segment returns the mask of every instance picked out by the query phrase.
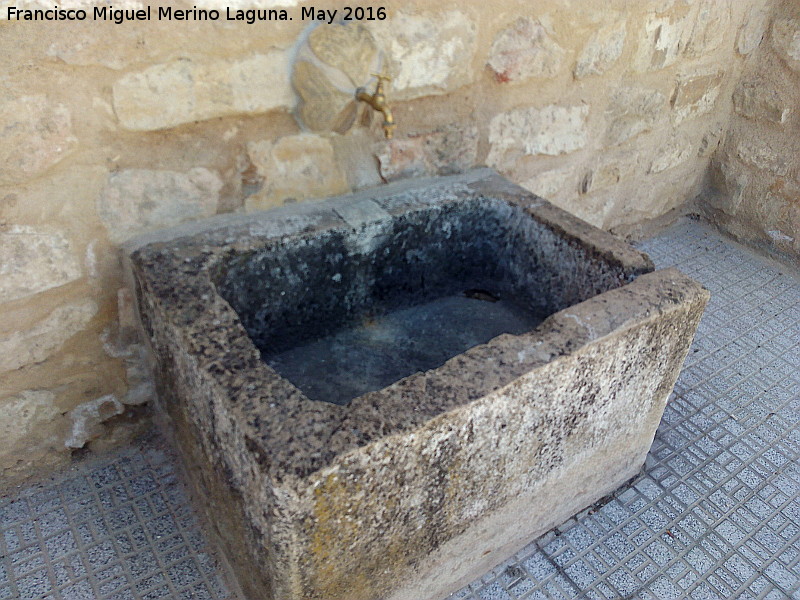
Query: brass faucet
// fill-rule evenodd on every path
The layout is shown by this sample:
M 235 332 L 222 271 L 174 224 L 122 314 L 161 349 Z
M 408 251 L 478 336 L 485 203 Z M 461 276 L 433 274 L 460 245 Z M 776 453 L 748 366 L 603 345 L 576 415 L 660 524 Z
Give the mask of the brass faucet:
M 390 106 L 387 104 L 384 92 L 384 81 L 391 81 L 387 75 L 371 74 L 378 79 L 374 93 L 370 95 L 364 88 L 359 87 L 356 91 L 355 97 L 358 101 L 362 101 L 366 103 L 376 111 L 380 112 L 384 115 L 383 127 L 386 139 L 392 139 L 394 130 L 396 126 Z

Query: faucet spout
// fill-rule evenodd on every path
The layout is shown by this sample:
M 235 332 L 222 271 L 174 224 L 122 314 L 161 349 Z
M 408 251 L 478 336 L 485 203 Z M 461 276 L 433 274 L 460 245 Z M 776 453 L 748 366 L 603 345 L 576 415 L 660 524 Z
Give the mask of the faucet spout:
M 396 124 L 391 109 L 386 100 L 383 82 L 391 79 L 384 75 L 374 75 L 378 79 L 374 93 L 370 94 L 363 88 L 358 88 L 355 95 L 356 99 L 366 103 L 376 111 L 383 114 L 384 120 L 382 125 L 386 139 L 392 139 Z

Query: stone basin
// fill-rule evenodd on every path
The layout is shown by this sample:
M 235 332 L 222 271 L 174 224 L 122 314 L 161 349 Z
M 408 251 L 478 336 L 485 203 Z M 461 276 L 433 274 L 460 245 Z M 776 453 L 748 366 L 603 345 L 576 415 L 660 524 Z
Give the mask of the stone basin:
M 610 493 L 639 472 L 709 296 L 700 285 L 673 269 L 655 271 L 647 255 L 570 215 L 484 168 L 462 175 L 393 184 L 357 194 L 254 214 L 221 217 L 134 240 L 127 249 L 128 274 L 136 295 L 143 333 L 151 349 L 161 408 L 176 433 L 196 491 L 247 596 L 255 600 L 439 600 L 487 571 L 542 533 Z

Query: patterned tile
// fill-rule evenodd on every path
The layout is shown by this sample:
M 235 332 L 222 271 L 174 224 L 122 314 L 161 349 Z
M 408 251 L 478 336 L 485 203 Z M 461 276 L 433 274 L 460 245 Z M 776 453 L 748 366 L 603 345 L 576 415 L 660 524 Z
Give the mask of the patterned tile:
M 0 599 L 11 598 L 46 600 L 138 600 L 161 598 L 189 598 L 221 600 L 234 598 L 225 582 L 228 577 L 213 558 L 196 518 L 187 519 L 182 516 L 192 511 L 182 487 L 176 484 L 176 460 L 158 448 L 160 440 L 154 439 L 111 456 L 80 463 L 69 471 L 21 491 L 14 497 L 0 497 Z

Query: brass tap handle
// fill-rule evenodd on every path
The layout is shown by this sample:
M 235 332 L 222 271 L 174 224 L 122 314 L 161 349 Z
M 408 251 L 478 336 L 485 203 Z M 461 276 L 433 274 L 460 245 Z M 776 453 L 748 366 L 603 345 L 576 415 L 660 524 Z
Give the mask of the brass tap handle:
M 377 80 L 375 91 L 376 95 L 383 92 L 384 84 L 383 86 L 384 81 L 389 82 L 391 81 L 391 77 L 387 75 L 383 74 L 375 73 L 371 73 L 371 76 L 375 77 Z
M 388 104 L 384 95 L 383 82 L 392 80 L 389 76 L 383 74 L 371 73 L 377 80 L 375 90 L 371 95 L 363 88 L 357 88 L 355 96 L 357 100 L 365 102 L 376 111 L 382 113 L 384 117 L 383 127 L 386 139 L 392 139 L 394 131 L 396 127 L 390 106 Z

